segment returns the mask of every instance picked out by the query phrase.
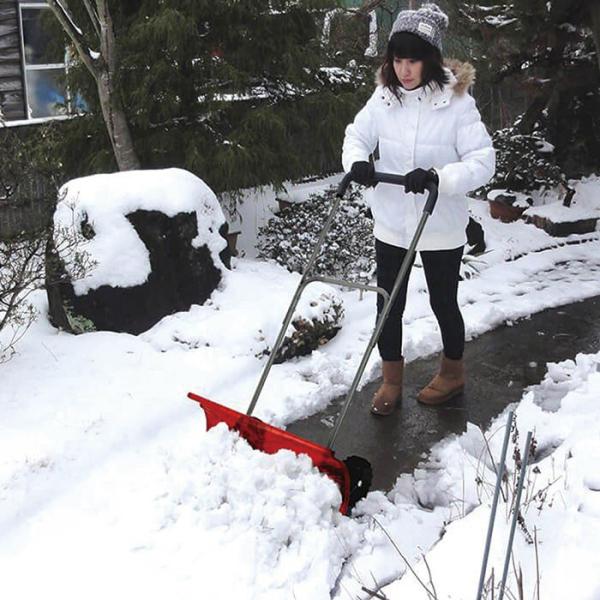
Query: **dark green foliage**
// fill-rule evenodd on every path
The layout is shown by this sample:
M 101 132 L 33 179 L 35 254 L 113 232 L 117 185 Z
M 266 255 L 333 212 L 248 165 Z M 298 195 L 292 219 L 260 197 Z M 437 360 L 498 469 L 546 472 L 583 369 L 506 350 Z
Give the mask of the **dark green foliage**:
M 58 141 L 50 129 L 29 127 L 23 128 L 0 129 L 0 145 L 2 149 L 2 158 L 0 162 L 0 331 L 6 328 L 12 331 L 12 337 L 5 335 L 0 346 L 0 364 L 14 355 L 14 345 L 33 321 L 36 313 L 27 299 L 31 292 L 43 285 L 44 269 L 42 255 L 49 232 L 49 224 L 56 200 L 57 182 L 61 174 L 61 165 L 54 150 Z
M 516 126 L 519 134 L 541 136 L 555 147 L 554 160 L 567 177 L 580 177 L 600 168 L 600 71 L 592 27 L 592 3 L 584 0 L 519 0 L 499 3 L 489 0 L 482 1 L 463 3 L 458 12 L 464 27 L 484 45 L 484 51 L 472 57 L 477 69 L 494 84 L 509 81 L 526 97 L 527 108 Z M 528 184 L 530 190 L 534 176 Z
M 493 143 L 497 153 L 497 163 L 495 177 L 482 189 L 486 192 L 495 188 L 505 188 L 510 191 L 529 192 L 535 190 L 553 187 L 564 181 L 564 176 L 555 162 L 551 146 L 538 134 L 521 134 L 515 126 L 495 131 L 493 135 Z
M 363 89 L 365 66 L 348 67 L 349 53 L 321 45 L 321 31 L 324 12 L 337 5 L 337 0 L 173 0 L 167 3 L 160 0 L 139 0 L 135 2 L 111 3 L 120 60 L 118 90 L 122 96 L 136 149 L 144 168 L 183 167 L 197 174 L 217 192 L 267 184 L 279 185 L 286 180 L 335 171 L 341 167 L 339 155 L 345 127 L 366 98 L 371 81 Z M 89 113 L 66 128 L 65 164 L 72 175 L 115 169 L 108 138 L 104 131 L 94 84 L 82 64 L 70 70 L 71 86 L 82 91 L 89 105 Z M 346 80 L 332 83 L 323 67 L 343 67 L 348 73 Z M 78 18 L 86 18 L 81 6 Z
M 291 358 L 308 355 L 334 337 L 341 328 L 344 311 L 342 303 L 334 297 L 323 295 L 319 300 L 327 305 L 322 318 L 309 320 L 301 318 L 291 322 L 294 329 L 291 335 L 285 338 L 274 361 L 275 364 L 281 364 Z M 266 350 L 265 354 L 270 353 Z
M 339 209 L 317 262 L 315 272 L 354 281 L 370 279 L 374 269 L 375 260 L 374 239 L 372 233 L 372 222 L 358 188 L 353 187 L 341 201 Z M 336 189 L 333 187 L 323 193 L 311 195 L 308 200 L 284 209 L 265 226 L 259 230 L 258 249 L 258 257 L 273 260 L 291 271 L 302 272 L 307 264 L 331 208 Z
M 50 125 L 45 126 L 10 128 L 0 128 L 0 145 L 2 149 L 2 158 L 0 162 L 0 206 L 3 212 L 2 225 L 0 229 L 0 240 L 10 234 L 12 228 L 16 233 L 37 236 L 39 229 L 45 227 L 54 209 L 58 190 L 64 176 L 61 155 L 61 138 L 55 128 Z

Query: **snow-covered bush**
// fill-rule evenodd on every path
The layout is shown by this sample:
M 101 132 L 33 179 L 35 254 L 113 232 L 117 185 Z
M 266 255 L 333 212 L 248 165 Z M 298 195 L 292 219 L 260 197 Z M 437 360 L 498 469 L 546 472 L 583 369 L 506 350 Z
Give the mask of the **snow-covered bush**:
M 311 318 L 302 317 L 292 321 L 293 332 L 284 339 L 275 359 L 275 364 L 280 364 L 291 358 L 308 355 L 334 337 L 341 327 L 344 314 L 342 299 L 336 293 L 322 293 L 319 298 L 311 303 L 311 307 L 318 310 L 318 315 Z
M 14 355 L 16 342 L 23 336 L 36 317 L 36 311 L 29 301 L 30 294 L 44 284 L 44 249 L 48 235 L 47 222 L 56 201 L 56 182 L 62 177 L 61 164 L 57 157 L 58 137 L 44 126 L 32 133 L 16 128 L 6 129 L 0 128 L 0 146 L 2 150 L 0 167 L 0 364 Z M 69 242 L 61 238 L 60 242 L 63 247 L 68 246 Z
M 499 188 L 512 191 L 525 192 L 552 188 L 564 181 L 564 177 L 559 166 L 555 162 L 553 154 L 553 146 L 547 142 L 539 132 L 525 135 L 519 132 L 516 126 L 497 130 L 493 135 L 493 142 L 497 155 L 496 173 L 492 180 L 481 189 L 486 192 Z
M 367 207 L 362 198 L 359 188 L 352 186 L 340 203 L 340 207 L 316 264 L 315 272 L 354 281 L 371 279 L 375 264 L 375 250 L 371 219 Z M 258 257 L 273 260 L 290 271 L 302 272 L 308 261 L 331 209 L 336 190 L 333 186 L 319 194 L 312 194 L 307 201 L 283 209 L 263 227 L 258 230 Z

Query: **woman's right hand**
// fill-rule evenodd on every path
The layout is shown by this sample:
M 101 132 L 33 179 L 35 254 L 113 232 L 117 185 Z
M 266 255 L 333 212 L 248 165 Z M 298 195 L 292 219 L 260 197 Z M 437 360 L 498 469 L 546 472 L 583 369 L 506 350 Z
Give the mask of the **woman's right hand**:
M 350 172 L 355 182 L 368 187 L 374 187 L 378 184 L 374 180 L 374 174 L 375 170 L 373 165 L 367 161 L 357 161 L 352 164 Z

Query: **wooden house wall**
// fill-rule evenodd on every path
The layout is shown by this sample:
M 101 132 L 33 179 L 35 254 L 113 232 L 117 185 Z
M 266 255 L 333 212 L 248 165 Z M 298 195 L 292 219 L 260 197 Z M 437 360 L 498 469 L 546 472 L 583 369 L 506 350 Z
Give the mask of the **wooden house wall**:
M 25 119 L 25 110 L 23 78 L 20 45 L 20 38 L 17 0 L 0 0 L 0 102 L 5 119 Z

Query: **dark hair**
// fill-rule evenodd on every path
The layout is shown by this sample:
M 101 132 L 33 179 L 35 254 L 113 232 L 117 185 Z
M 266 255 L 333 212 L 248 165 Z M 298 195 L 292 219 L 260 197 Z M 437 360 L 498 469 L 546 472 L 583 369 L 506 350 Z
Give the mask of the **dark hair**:
M 394 33 L 389 40 L 385 57 L 381 70 L 382 81 L 383 85 L 391 90 L 401 103 L 401 99 L 397 89 L 401 84 L 396 75 L 393 64 L 395 58 L 410 58 L 423 61 L 422 86 L 432 89 L 437 85 L 441 91 L 444 85 L 449 82 L 449 78 L 443 67 L 443 60 L 440 50 L 436 47 L 413 33 L 403 31 Z

